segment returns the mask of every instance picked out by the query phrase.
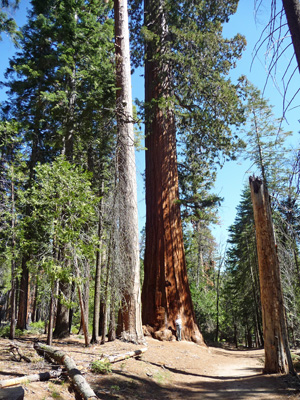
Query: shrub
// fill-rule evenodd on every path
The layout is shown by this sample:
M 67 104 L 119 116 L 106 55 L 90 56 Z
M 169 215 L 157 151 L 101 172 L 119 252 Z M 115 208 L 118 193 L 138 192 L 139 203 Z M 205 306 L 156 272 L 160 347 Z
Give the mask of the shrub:
M 10 333 L 10 325 L 6 325 L 0 328 L 0 337 L 7 338 L 9 337 Z M 24 333 L 22 330 L 18 329 L 16 329 L 15 332 L 15 337 L 19 337 L 25 334 Z
M 112 372 L 111 367 L 111 365 L 109 361 L 104 359 L 105 360 L 97 360 L 91 363 L 91 368 L 92 372 L 102 374 L 108 374 Z

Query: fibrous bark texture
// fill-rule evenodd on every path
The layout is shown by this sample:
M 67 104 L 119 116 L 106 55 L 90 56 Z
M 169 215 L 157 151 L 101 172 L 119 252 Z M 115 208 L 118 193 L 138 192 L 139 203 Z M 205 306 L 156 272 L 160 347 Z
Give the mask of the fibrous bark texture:
M 288 373 L 294 371 L 289 348 L 281 284 L 279 263 L 277 255 L 275 241 L 269 197 L 267 190 L 262 181 L 258 178 L 250 177 L 251 196 L 253 205 L 256 235 L 259 269 L 261 298 L 265 355 L 265 363 L 264 372 L 269 374 L 274 373 Z
M 146 0 L 145 5 L 146 26 L 161 33 L 161 44 L 148 43 L 146 49 L 147 56 L 145 67 L 146 135 L 146 243 L 144 267 L 144 281 L 142 295 L 142 310 L 143 324 L 149 325 L 154 329 L 154 333 L 158 331 L 165 331 L 165 335 L 159 337 L 170 338 L 170 329 L 174 335 L 176 331 L 175 320 L 179 313 L 182 320 L 182 337 L 186 340 L 192 340 L 200 344 L 204 343 L 202 336 L 196 324 L 188 281 L 185 258 L 179 201 L 176 143 L 176 135 L 175 118 L 171 106 L 166 105 L 171 92 L 170 84 L 171 70 L 154 56 L 158 53 L 163 54 L 168 35 L 168 29 L 160 1 Z M 157 15 L 153 16 L 153 10 L 156 10 Z M 164 103 L 164 107 L 159 105 Z
M 141 317 L 140 270 L 139 249 L 139 241 L 136 176 L 133 119 L 131 87 L 131 76 L 128 19 L 127 0 L 114 0 L 115 26 L 115 38 L 117 90 L 117 113 L 118 145 L 117 158 L 118 168 L 119 224 L 121 243 L 121 251 L 122 263 L 125 267 L 125 272 L 128 278 L 125 290 L 121 316 L 121 334 L 123 339 L 135 342 L 143 341 L 143 335 Z

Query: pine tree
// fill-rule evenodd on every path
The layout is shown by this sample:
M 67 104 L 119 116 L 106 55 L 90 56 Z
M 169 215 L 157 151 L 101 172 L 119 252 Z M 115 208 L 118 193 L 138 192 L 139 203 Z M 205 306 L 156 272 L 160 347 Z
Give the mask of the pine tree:
M 20 0 L 8 1 L 10 0 L 1 0 L 0 21 L 0 42 L 2 39 L 2 35 L 1 37 L 2 32 L 4 32 L 8 34 L 16 44 L 19 37 L 20 39 L 20 33 L 17 29 L 17 26 L 13 18 L 8 16 L 8 12 L 6 12 L 5 8 L 9 9 L 7 11 L 11 9 L 16 9 L 18 6 Z
M 256 241 L 255 237 L 253 212 L 249 189 L 245 188 L 242 194 L 240 203 L 237 208 L 237 213 L 234 223 L 229 229 L 229 248 L 227 252 L 226 268 L 225 301 L 227 304 L 226 310 L 227 320 L 227 325 L 225 328 L 226 335 L 233 335 L 236 345 L 243 336 L 242 328 L 246 327 L 247 331 L 247 336 L 255 335 L 257 346 L 261 346 L 263 342 L 261 312 L 259 282 L 258 263 L 256 249 Z M 235 328 L 233 333 L 232 331 L 233 326 Z
M 45 163 L 54 159 L 57 154 L 65 153 L 69 160 L 76 160 L 90 169 L 94 168 L 93 161 L 101 154 L 105 153 L 107 158 L 113 139 L 107 134 L 107 125 L 112 126 L 112 108 L 114 100 L 114 84 L 113 64 L 109 57 L 113 52 L 112 39 L 113 31 L 111 21 L 104 18 L 109 10 L 107 5 L 100 0 L 89 5 L 82 1 L 75 5 L 72 1 L 56 2 L 49 1 L 43 2 L 37 0 L 32 2 L 28 23 L 23 29 L 23 38 L 20 43 L 21 49 L 11 61 L 7 75 L 10 98 L 4 109 L 21 123 L 20 134 L 28 152 L 28 180 L 26 187 L 31 187 L 35 179 L 34 172 L 37 162 Z M 26 316 L 28 312 L 28 298 L 29 274 L 27 265 L 31 255 L 23 253 L 23 267 L 22 280 L 24 299 L 20 297 L 19 328 L 26 328 Z M 105 175 L 105 157 L 101 155 L 101 175 Z M 25 214 L 30 217 L 30 207 Z M 93 181 L 99 183 L 102 177 Z M 64 321 L 59 317 L 56 321 Z
M 247 82 L 246 86 L 247 96 L 246 116 L 247 120 L 246 128 L 242 130 L 247 135 L 246 159 L 250 159 L 253 163 L 250 169 L 254 173 L 258 173 L 264 181 L 270 192 L 274 195 L 284 191 L 289 178 L 286 168 L 289 151 L 285 145 L 287 139 L 291 132 L 287 132 L 282 129 L 282 120 L 275 119 L 272 109 L 267 100 L 263 98 L 259 90 Z

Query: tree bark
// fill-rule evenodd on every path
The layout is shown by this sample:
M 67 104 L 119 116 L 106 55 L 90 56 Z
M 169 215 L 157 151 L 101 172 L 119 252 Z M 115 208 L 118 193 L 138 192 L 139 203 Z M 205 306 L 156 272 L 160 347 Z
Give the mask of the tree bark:
M 47 331 L 47 345 L 52 345 L 53 337 L 54 320 L 55 308 L 56 301 L 55 296 L 56 298 L 58 287 L 58 283 L 59 282 L 55 281 L 51 290 L 51 296 L 49 310 L 48 333 Z
M 293 365 L 290 353 L 281 285 L 279 261 L 277 256 L 269 197 L 267 190 L 262 181 L 258 178 L 250 177 L 251 198 L 253 206 L 256 236 L 259 270 L 262 312 L 265 355 L 265 363 L 264 372 L 269 374 L 276 373 L 294 373 Z
M 176 316 L 180 314 L 182 321 L 182 335 L 184 340 L 192 340 L 200 344 L 205 344 L 196 324 L 187 275 L 179 201 L 176 143 L 176 131 L 174 114 L 170 106 L 159 106 L 160 103 L 167 103 L 171 94 L 170 82 L 172 75 L 167 64 L 157 61 L 157 54 L 163 55 L 167 45 L 168 29 L 164 14 L 162 1 L 145 0 L 145 26 L 156 34 L 160 33 L 161 39 L 160 44 L 147 43 L 146 50 L 145 73 L 146 129 L 145 145 L 147 149 L 146 154 L 146 244 L 144 266 L 144 281 L 142 295 L 143 324 L 150 325 L 156 331 L 170 330 L 175 334 L 176 330 L 175 323 Z
M 12 249 L 11 272 L 11 314 L 10 333 L 9 337 L 12 341 L 15 337 L 15 329 L 16 325 L 15 321 L 16 315 L 16 281 L 15 272 L 16 268 L 15 261 L 15 225 L 16 221 L 15 214 L 15 194 L 14 179 L 14 175 L 12 176 L 11 191 L 11 205 L 12 219 L 11 223 L 12 233 Z
M 134 136 L 131 85 L 131 73 L 129 39 L 128 19 L 127 0 L 114 0 L 115 32 L 116 72 L 116 84 L 117 88 L 116 95 L 118 141 L 117 162 L 119 185 L 119 198 L 121 250 L 123 258 L 122 262 L 125 267 L 126 274 L 128 277 L 127 284 L 124 295 L 125 303 L 121 313 L 123 322 L 124 329 L 121 334 L 123 339 L 134 342 L 138 342 L 143 340 L 143 335 L 141 315 L 140 267 L 137 195 Z
M 107 326 L 108 310 L 107 311 L 108 305 L 108 299 L 109 297 L 108 290 L 110 275 L 110 270 L 111 256 L 112 248 L 113 232 L 111 232 L 111 237 L 110 237 L 108 253 L 106 271 L 106 275 L 104 291 L 104 297 L 102 313 L 103 311 L 103 317 L 101 329 L 101 344 L 105 344 L 107 330 Z
M 282 0 L 283 5 L 285 12 L 289 28 L 292 37 L 292 41 L 297 61 L 298 65 L 299 73 L 300 71 L 300 5 L 299 0 Z
M 36 322 L 38 321 L 37 316 L 37 304 L 38 294 L 39 280 L 38 276 L 36 276 L 35 283 L 34 293 L 32 307 L 32 322 Z
M 77 284 L 78 294 L 81 312 L 81 318 L 82 328 L 84 333 L 85 341 L 85 346 L 87 347 L 89 346 L 88 329 L 88 321 L 86 320 L 86 316 L 84 304 L 82 297 L 81 289 L 79 284 Z M 88 307 L 88 304 L 87 305 Z
M 56 321 L 55 328 L 55 329 L 53 333 L 53 337 L 58 338 L 66 338 L 70 336 L 69 327 L 69 311 L 68 306 L 64 305 L 62 301 L 58 300 Z M 66 282 L 59 281 L 59 296 L 63 296 L 65 299 L 69 300 L 70 292 L 70 283 Z
M 30 290 L 29 285 L 29 272 L 27 264 L 28 257 L 25 254 L 22 259 L 22 271 L 20 284 L 19 295 L 19 307 L 17 324 L 17 328 L 23 330 L 27 329 L 28 328 L 27 323 L 29 303 L 28 301 L 29 297 Z
M 100 317 L 101 283 L 101 265 L 102 259 L 101 261 L 102 233 L 102 200 L 100 200 L 99 209 L 98 232 L 99 246 L 96 253 L 96 267 L 95 280 L 94 301 L 93 324 L 91 343 L 99 343 L 99 323 Z

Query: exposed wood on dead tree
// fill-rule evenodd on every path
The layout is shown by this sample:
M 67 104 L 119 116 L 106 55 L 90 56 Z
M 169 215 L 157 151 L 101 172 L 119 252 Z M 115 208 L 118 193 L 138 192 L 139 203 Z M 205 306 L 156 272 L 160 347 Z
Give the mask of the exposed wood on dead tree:
M 59 363 L 64 365 L 66 368 L 68 376 L 69 376 L 74 384 L 76 389 L 85 400 L 95 400 L 98 398 L 78 369 L 73 359 L 64 352 L 58 349 L 51 346 L 45 345 L 41 343 L 36 343 L 34 346 L 37 351 L 41 353 L 46 354 L 53 359 Z
M 251 198 L 253 206 L 256 236 L 259 270 L 262 312 L 265 355 L 265 363 L 264 372 L 269 374 L 274 373 L 294 373 L 289 347 L 286 322 L 281 284 L 279 261 L 277 255 L 270 203 L 267 189 L 262 180 L 254 177 L 250 177 Z
M 143 342 L 143 336 L 141 312 L 140 269 L 139 244 L 138 210 L 135 156 L 135 145 L 133 112 L 132 105 L 130 52 L 128 18 L 128 9 L 127 0 L 114 0 L 115 33 L 116 71 L 116 109 L 118 145 L 116 157 L 117 159 L 119 211 L 120 209 L 119 222 L 120 244 L 121 248 L 120 257 L 120 261 L 125 268 L 127 284 L 125 289 L 120 316 L 120 334 L 123 339 L 130 342 L 139 343 Z
M 39 373 L 16 378 L 9 379 L 3 380 L 0 381 L 0 388 L 4 388 L 13 386 L 24 383 L 40 381 L 46 381 L 53 378 L 56 378 L 61 375 L 61 371 L 49 371 L 47 372 Z

